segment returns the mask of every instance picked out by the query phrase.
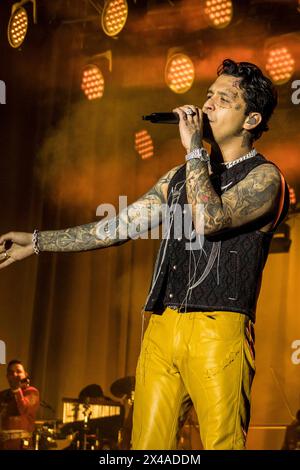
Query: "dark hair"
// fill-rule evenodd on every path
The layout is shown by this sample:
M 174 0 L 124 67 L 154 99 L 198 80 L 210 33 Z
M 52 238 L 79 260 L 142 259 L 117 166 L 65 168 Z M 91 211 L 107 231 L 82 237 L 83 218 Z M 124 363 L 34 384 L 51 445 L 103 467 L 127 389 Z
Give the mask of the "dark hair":
M 277 91 L 270 79 L 263 75 L 262 70 L 254 64 L 247 62 L 236 62 L 230 59 L 225 59 L 219 67 L 217 71 L 218 76 L 222 74 L 229 75 L 236 77 L 241 78 L 239 85 L 243 92 L 243 97 L 246 103 L 245 116 L 252 112 L 259 112 L 262 117 L 262 121 L 253 129 L 249 131 L 252 135 L 253 140 L 257 140 L 263 132 L 268 131 L 269 129 L 267 124 L 277 104 Z
M 300 409 L 299 409 L 296 414 L 296 418 L 298 422 L 299 421 L 300 423 Z
M 10 361 L 7 365 L 7 372 L 9 371 L 10 367 L 16 364 L 19 364 L 23 366 L 24 369 L 24 367 L 23 363 L 19 360 L 18 359 L 14 359 Z

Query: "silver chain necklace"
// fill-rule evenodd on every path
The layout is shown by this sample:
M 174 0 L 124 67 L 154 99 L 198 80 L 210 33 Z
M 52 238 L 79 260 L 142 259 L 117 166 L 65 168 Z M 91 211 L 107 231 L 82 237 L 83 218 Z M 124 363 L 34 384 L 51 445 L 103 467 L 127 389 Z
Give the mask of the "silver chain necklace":
M 222 165 L 225 165 L 227 169 L 228 169 L 237 164 L 247 159 L 254 157 L 258 153 L 256 149 L 253 148 L 252 150 L 245 155 L 235 160 L 228 162 L 223 162 Z

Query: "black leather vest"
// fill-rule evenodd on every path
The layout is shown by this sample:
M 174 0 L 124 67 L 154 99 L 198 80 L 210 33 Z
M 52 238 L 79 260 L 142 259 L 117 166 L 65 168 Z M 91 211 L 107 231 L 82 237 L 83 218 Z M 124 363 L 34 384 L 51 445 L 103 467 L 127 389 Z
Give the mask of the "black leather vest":
M 161 242 L 153 274 L 152 283 L 144 309 L 160 315 L 166 306 L 177 307 L 183 312 L 190 311 L 228 311 L 244 313 L 254 321 L 257 300 L 260 289 L 262 273 L 268 255 L 270 243 L 274 232 L 265 233 L 258 229 L 274 219 L 274 215 L 270 218 L 216 235 L 202 237 L 202 249 L 186 249 L 196 238 L 193 224 L 189 233 L 178 237 L 174 232 L 172 224 L 176 218 L 176 209 L 183 211 L 184 205 L 188 204 L 185 185 L 186 175 L 186 165 L 183 165 L 175 174 L 170 182 L 168 190 L 168 203 L 170 214 L 169 232 Z M 216 192 L 220 195 L 225 191 L 244 179 L 251 170 L 259 165 L 272 162 L 266 160 L 263 156 L 258 154 L 254 157 L 244 161 L 228 169 L 222 166 L 218 173 L 214 172 L 211 176 L 211 181 Z M 288 209 L 288 201 L 285 197 L 285 202 L 278 225 L 285 216 Z M 288 194 L 287 187 L 285 193 Z

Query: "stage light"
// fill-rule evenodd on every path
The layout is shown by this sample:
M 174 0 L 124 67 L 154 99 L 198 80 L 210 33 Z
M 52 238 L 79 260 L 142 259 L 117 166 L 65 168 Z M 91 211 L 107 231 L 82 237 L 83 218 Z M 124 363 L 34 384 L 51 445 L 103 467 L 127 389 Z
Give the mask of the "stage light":
M 295 66 L 295 62 L 290 52 L 287 47 L 277 47 L 270 50 L 268 56 L 266 65 L 266 69 L 274 84 L 280 85 L 285 83 L 289 81 L 292 76 L 294 72 Z
M 154 148 L 152 138 L 148 132 L 147 130 L 142 130 L 135 133 L 135 148 L 138 153 L 143 160 L 146 159 L 152 158 L 154 155 Z
M 7 32 L 8 40 L 11 47 L 15 48 L 19 48 L 23 43 L 26 37 L 28 29 L 28 25 L 29 21 L 27 12 L 24 6 L 27 3 L 33 3 L 33 20 L 36 24 L 36 0 L 23 0 L 19 2 L 12 5 L 11 14 L 9 21 Z
M 170 89 L 174 92 L 179 94 L 187 92 L 192 86 L 195 76 L 195 72 L 194 65 L 192 61 L 186 54 L 180 53 L 175 53 L 168 58 L 167 63 L 165 69 L 165 79 L 166 83 Z
M 297 201 L 295 189 L 288 184 L 289 196 L 290 205 L 294 206 L 295 205 L 297 204 Z
M 204 5 L 204 12 L 207 22 L 208 20 L 209 25 L 215 28 L 223 28 L 227 27 L 230 23 L 232 19 L 233 13 L 233 6 L 231 0 L 205 0 Z
M 121 32 L 125 25 L 127 20 L 128 12 L 128 5 L 126 0 L 106 0 L 102 13 L 101 19 L 101 23 L 103 31 L 109 36 L 115 36 Z
M 271 242 L 270 249 L 270 253 L 288 253 L 290 249 L 291 244 L 290 229 L 289 225 L 283 221 L 276 230 Z
M 14 12 L 10 18 L 8 26 L 8 40 L 11 47 L 16 48 L 20 47 L 24 41 L 27 33 L 28 27 L 28 18 L 26 10 L 22 6 Z
M 84 68 L 82 76 L 81 88 L 86 96 L 90 100 L 96 99 L 102 97 L 104 93 L 104 78 L 100 68 L 93 64 L 88 64 Z

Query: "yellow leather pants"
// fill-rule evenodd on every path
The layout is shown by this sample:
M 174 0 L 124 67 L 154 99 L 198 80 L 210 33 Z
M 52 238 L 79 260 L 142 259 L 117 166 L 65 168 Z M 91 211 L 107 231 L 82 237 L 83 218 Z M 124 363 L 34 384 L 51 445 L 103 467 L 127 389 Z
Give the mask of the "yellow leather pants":
M 213 312 L 200 312 L 180 313 L 167 307 L 162 316 L 152 314 L 144 338 L 137 368 L 133 423 L 132 448 L 145 450 L 156 449 L 176 449 L 176 438 L 179 427 L 190 406 L 190 398 L 196 410 L 198 418 L 202 443 L 205 449 L 244 449 L 250 416 L 250 390 L 255 371 L 254 354 L 253 324 L 247 316 L 238 313 L 217 311 Z

